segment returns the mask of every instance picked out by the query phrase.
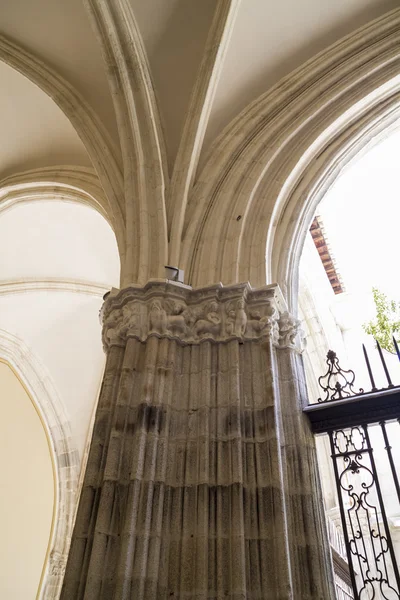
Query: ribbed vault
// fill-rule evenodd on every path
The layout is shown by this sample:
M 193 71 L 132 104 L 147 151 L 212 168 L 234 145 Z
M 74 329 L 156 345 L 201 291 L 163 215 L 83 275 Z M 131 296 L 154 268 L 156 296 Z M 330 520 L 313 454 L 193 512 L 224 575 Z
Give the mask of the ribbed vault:
M 302 237 L 309 225 L 317 200 L 316 191 L 321 195 L 335 174 L 380 130 L 384 130 L 397 120 L 398 91 L 400 64 L 400 10 L 395 10 L 340 42 L 302 67 L 249 107 L 221 135 L 196 183 L 188 205 L 184 232 L 182 260 L 193 285 L 205 285 L 218 280 L 225 282 L 248 280 L 254 285 L 261 285 L 265 282 L 278 281 L 291 303 L 295 288 L 291 287 Z
M 95 31 L 109 85 L 118 127 L 119 149 L 110 137 L 109 130 L 78 89 L 32 52 L 4 36 L 0 38 L 0 58 L 33 82 L 55 101 L 70 121 L 83 142 L 98 178 L 97 189 L 91 188 L 90 196 L 116 232 L 121 259 L 121 285 L 136 282 L 143 284 L 150 278 L 163 277 L 165 264 L 172 264 L 185 269 L 187 283 L 196 286 L 222 281 L 226 283 L 249 280 L 254 286 L 277 280 L 292 302 L 291 283 L 301 239 L 296 227 L 305 232 L 316 197 L 338 171 L 371 137 L 394 121 L 399 60 L 400 10 L 396 9 L 351 34 L 300 67 L 251 104 L 227 126 L 213 145 L 207 161 L 199 174 L 198 166 L 204 138 L 235 27 L 241 0 L 222 0 L 217 6 L 210 26 L 202 60 L 196 67 L 197 76 L 185 118 L 177 155 L 172 167 L 168 158 L 159 101 L 147 55 L 151 31 L 146 29 L 145 43 L 135 15 L 135 6 L 127 0 L 86 0 L 87 15 Z M 85 181 L 81 200 L 87 201 Z
M 308 42 L 309 23 L 294 23 L 289 18 L 293 0 L 283 0 L 279 9 L 261 0 L 246 0 L 247 16 L 242 0 L 208 1 L 200 20 L 201 2 L 193 0 L 183 16 L 182 2 L 175 0 L 168 11 L 155 12 L 156 0 L 139 5 L 135 0 L 71 0 L 65 8 L 65 29 L 49 0 L 38 0 L 37 6 L 48 19 L 48 39 L 43 43 L 44 19 L 17 32 L 7 16 L 0 38 L 0 60 L 22 78 L 21 89 L 33 88 L 40 104 L 53 114 L 53 121 L 43 113 L 43 131 L 54 123 L 70 136 L 69 151 L 28 163 L 11 161 L 0 183 L 0 212 L 22 203 L 50 198 L 83 203 L 97 210 L 110 223 L 117 240 L 121 263 L 121 287 L 144 285 L 151 279 L 165 277 L 164 266 L 170 264 L 185 270 L 185 283 L 194 287 L 249 282 L 254 287 L 278 282 L 291 311 L 296 310 L 298 261 L 315 206 L 342 169 L 359 152 L 395 127 L 400 117 L 400 10 L 389 0 L 372 0 L 366 8 L 357 0 L 353 12 L 316 0 L 314 9 L 323 4 L 323 26 L 310 51 L 294 52 Z M 243 40 L 243 25 L 249 14 L 279 31 L 287 25 L 293 42 L 290 54 L 273 64 L 274 45 L 264 34 L 253 61 L 243 61 L 242 51 L 250 52 L 252 39 Z M 174 58 L 174 48 L 164 64 L 160 53 L 172 43 L 171 32 L 183 23 L 193 31 L 194 40 L 185 57 Z M 235 56 L 240 74 L 247 68 L 258 81 L 247 91 L 235 79 Z M 81 290 L 99 296 L 101 285 L 80 282 Z M 67 288 L 71 282 L 51 280 L 52 289 Z M 178 305 L 170 319 L 175 325 L 183 319 Z M 26 0 L 20 0 L 9 9 L 18 12 Z M 335 43 L 327 49 L 323 31 L 330 31 L 326 39 Z M 263 27 L 248 27 L 248 37 Z M 15 292 L 19 282 L 5 282 Z M 16 116 L 14 135 L 21 134 Z M 169 89 L 165 81 L 182 83 Z M 18 104 L 20 115 L 24 109 L 23 97 Z M 225 105 L 231 89 L 233 104 Z M 180 67 L 186 72 L 174 74 L 172 69 Z M 256 315 L 252 319 L 254 327 L 262 317 Z M 25 19 L 31 15 L 32 6 L 26 8 Z M 27 281 L 27 287 L 46 285 Z M 218 130 L 233 117 L 217 137 Z M 60 537 L 70 534 L 66 526 Z M 65 553 L 65 544 L 56 552 Z

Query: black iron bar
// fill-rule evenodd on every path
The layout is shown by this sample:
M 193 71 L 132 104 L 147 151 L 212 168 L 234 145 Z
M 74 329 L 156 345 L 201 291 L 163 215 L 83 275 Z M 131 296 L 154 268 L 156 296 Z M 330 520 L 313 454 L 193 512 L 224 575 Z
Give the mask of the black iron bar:
M 396 352 L 397 356 L 400 362 L 400 352 L 397 341 L 396 340 L 394 336 L 392 336 L 393 342 Z
M 380 424 L 385 443 L 385 449 L 387 452 L 389 461 L 396 490 L 399 501 L 400 503 L 400 485 L 395 464 L 393 458 L 392 452 L 392 448 L 390 444 L 386 429 L 386 425 L 383 420 Z
M 370 363 L 366 348 L 364 344 L 362 344 L 364 356 L 368 371 L 369 376 L 371 383 L 371 387 L 372 385 L 371 391 L 377 391 Z
M 352 541 L 354 545 L 351 549 L 352 553 L 356 555 L 358 559 L 359 568 L 359 572 L 363 585 L 358 591 L 361 598 L 364 594 L 366 581 L 365 580 L 366 575 L 371 569 L 364 534 L 362 533 L 363 529 L 360 518 L 360 514 L 359 510 L 361 506 L 359 499 L 358 501 L 358 507 L 355 511 L 355 515 L 357 523 L 357 528 L 355 531 L 352 515 L 350 515 L 351 509 L 347 509 L 348 521 L 350 524 L 352 535 Z M 361 539 L 362 545 L 363 555 L 359 551 L 358 543 Z
M 373 453 L 373 450 L 370 441 L 368 428 L 365 424 L 363 428 L 368 449 L 370 450 L 369 456 L 376 489 L 379 506 L 381 510 L 381 515 L 385 531 L 387 547 L 391 558 L 393 573 L 396 581 L 397 591 L 400 595 L 400 576 L 396 557 L 393 546 L 389 527 L 386 515 L 385 507 L 381 490 Z
M 338 498 L 342 524 L 343 532 L 350 575 L 354 596 L 354 600 L 360 600 L 357 588 L 350 544 L 349 537 L 347 529 L 345 513 L 343 504 L 343 500 L 340 485 L 340 479 L 338 471 L 337 460 L 335 456 L 335 446 L 333 438 L 333 433 L 331 430 L 329 434 L 331 449 L 331 456 L 333 464 Z
M 348 456 L 355 455 L 361 455 L 364 453 L 369 453 L 368 449 L 363 449 L 359 450 L 358 448 L 358 450 L 342 452 L 343 453 L 340 452 L 336 453 L 335 456 L 341 458 L 339 457 L 344 458 Z
M 378 341 L 376 340 L 375 339 L 382 364 L 388 383 L 388 387 L 391 388 L 395 386 L 392 383 L 388 369 L 385 361 L 381 347 Z
M 374 542 L 374 531 L 376 526 L 378 533 L 379 537 L 381 534 L 380 528 L 378 520 L 378 513 L 375 506 L 374 508 L 374 514 L 376 521 L 375 528 L 371 522 L 371 510 L 367 510 L 366 514 L 366 518 L 368 526 L 369 536 L 371 541 L 371 545 L 374 562 L 376 567 L 380 570 L 378 566 L 380 559 L 380 554 L 383 561 L 383 567 L 384 567 L 387 580 L 389 580 L 388 571 L 386 561 L 385 552 L 379 552 L 378 548 L 378 555 Z M 364 552 L 366 553 L 365 543 L 364 545 Z M 368 564 L 368 569 L 367 574 L 370 569 Z M 362 529 L 360 523 L 360 532 Z M 383 550 L 381 542 L 381 550 Z M 364 584 L 364 590 L 366 587 Z

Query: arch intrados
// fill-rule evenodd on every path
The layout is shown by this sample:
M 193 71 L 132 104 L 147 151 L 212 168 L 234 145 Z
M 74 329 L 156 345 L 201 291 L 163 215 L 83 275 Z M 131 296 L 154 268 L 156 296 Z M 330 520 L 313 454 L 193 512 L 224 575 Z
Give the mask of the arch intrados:
M 226 130 L 214 148 L 214 164 L 206 165 L 197 182 L 191 198 L 182 255 L 183 266 L 191 276 L 190 283 L 197 286 L 212 283 L 211 279 L 228 283 L 247 281 L 256 286 L 273 281 L 281 285 L 292 309 L 296 305 L 288 288 L 289 278 L 284 266 L 294 233 L 297 210 L 302 207 L 321 174 L 321 169 L 336 156 L 340 157 L 348 143 L 347 134 L 353 135 L 353 153 L 347 152 L 347 161 L 360 150 L 366 139 L 357 145 L 368 125 L 386 118 L 396 103 L 400 57 L 399 44 L 400 10 L 396 9 L 346 38 L 299 69 L 246 109 Z M 284 108 L 279 111 L 276 105 L 277 97 Z M 266 246 L 268 250 L 268 270 L 265 262 Z M 241 214 L 241 223 L 237 224 L 237 214 Z
M 0 60 L 21 74 L 33 83 L 56 104 L 68 119 L 84 145 L 103 188 L 108 200 L 109 216 L 121 241 L 121 249 L 124 244 L 125 233 L 124 229 L 125 209 L 123 186 L 123 176 L 121 168 L 121 156 L 120 149 L 111 138 L 107 130 L 97 115 L 73 86 L 32 54 L 4 36 L 0 34 Z
M 280 219 L 274 231 L 270 230 L 268 244 L 270 248 L 270 277 L 279 284 L 291 310 L 296 314 L 298 305 L 299 265 L 305 239 L 317 207 L 330 188 L 345 169 L 351 168 L 352 163 L 374 146 L 378 144 L 391 133 L 400 128 L 400 77 L 396 77 L 389 88 L 387 97 L 381 100 L 378 106 L 374 105 L 366 112 L 361 115 L 355 124 L 344 124 L 340 131 L 331 136 L 324 152 L 323 160 L 317 170 L 311 161 L 302 172 L 300 183 L 286 200 L 285 207 L 281 212 Z
M 369 75 L 373 70 L 377 72 L 397 59 L 393 54 L 393 46 L 398 46 L 398 36 L 400 28 L 400 9 L 397 8 L 376 19 L 345 37 L 321 52 L 289 74 L 252 102 L 227 125 L 211 146 L 203 163 L 203 168 L 197 179 L 201 186 L 203 181 L 215 182 L 222 171 L 224 175 L 243 153 L 257 148 L 257 138 L 262 142 L 265 138 L 265 126 L 285 119 L 292 109 L 292 104 L 296 104 L 296 110 L 304 113 L 310 106 L 312 100 L 328 91 L 328 101 L 340 95 L 349 85 L 343 80 L 360 81 Z
M 108 223 L 114 231 L 114 228 L 109 216 L 101 203 L 97 201 L 94 197 L 80 189 L 74 188 L 60 184 L 50 183 L 44 184 L 31 183 L 33 185 L 21 187 L 17 186 L 9 188 L 5 191 L 0 189 L 0 214 L 3 213 L 17 205 L 38 201 L 57 201 L 70 202 L 88 206 L 100 214 Z
M 290 272 L 283 274 L 281 260 L 291 249 L 293 232 L 296 221 L 301 215 L 308 197 L 317 186 L 329 186 L 331 179 L 323 180 L 330 175 L 337 159 L 337 167 L 341 168 L 359 152 L 368 140 L 379 132 L 379 124 L 396 120 L 397 97 L 399 88 L 399 65 L 394 61 L 388 72 L 386 67 L 383 73 L 377 71 L 374 77 L 369 79 L 362 95 L 358 93 L 355 99 L 351 90 L 334 112 L 329 112 L 302 136 L 293 142 L 299 146 L 299 151 L 285 152 L 273 169 L 266 171 L 262 181 L 259 185 L 250 211 L 250 217 L 240 241 L 244 250 L 240 255 L 240 280 L 249 277 L 257 282 L 257 286 L 264 283 L 265 279 L 279 283 L 291 309 L 295 310 L 296 304 L 288 290 L 290 286 L 291 276 Z
M 45 200 L 77 203 L 83 205 L 88 206 L 100 214 L 107 222 L 115 234 L 121 263 L 124 252 L 124 231 L 119 222 L 114 218 L 107 199 L 94 170 L 82 167 L 62 166 L 55 168 L 39 169 L 16 174 L 0 181 L 0 215 L 5 211 L 19 204 Z

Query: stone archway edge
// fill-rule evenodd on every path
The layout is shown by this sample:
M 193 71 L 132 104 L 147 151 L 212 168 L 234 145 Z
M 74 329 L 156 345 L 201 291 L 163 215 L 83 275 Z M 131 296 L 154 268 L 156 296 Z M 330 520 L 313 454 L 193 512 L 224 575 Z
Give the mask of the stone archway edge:
M 30 395 L 40 414 L 52 448 L 55 467 L 56 488 L 54 523 L 47 555 L 47 562 L 42 578 L 42 588 L 38 597 L 42 600 L 52 600 L 58 598 L 64 574 L 72 531 L 75 510 L 80 460 L 78 452 L 74 445 L 70 427 L 62 402 L 48 373 L 38 359 L 26 345 L 17 337 L 0 329 L 0 355 L 15 371 Z
M 188 273 L 190 283 L 194 286 L 202 286 L 220 280 L 226 283 L 247 280 L 256 286 L 275 281 L 279 284 L 291 310 L 295 309 L 291 283 L 296 287 L 293 258 L 301 245 L 299 229 L 306 230 L 312 205 L 316 204 L 316 192 L 323 188 L 324 182 L 330 184 L 340 171 L 382 127 L 391 127 L 398 116 L 400 80 L 400 9 L 395 9 L 338 42 L 289 75 L 248 107 L 227 127 L 212 147 L 208 160 L 197 179 L 189 200 L 185 221 L 180 267 Z

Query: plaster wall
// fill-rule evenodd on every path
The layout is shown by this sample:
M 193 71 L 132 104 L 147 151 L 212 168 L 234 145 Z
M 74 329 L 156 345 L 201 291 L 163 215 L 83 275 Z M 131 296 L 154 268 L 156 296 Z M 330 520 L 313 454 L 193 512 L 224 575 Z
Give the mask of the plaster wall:
M 24 280 L 50 278 L 82 280 L 102 284 L 106 287 L 118 286 L 119 258 L 114 234 L 105 219 L 93 209 L 72 202 L 48 201 L 41 200 L 34 202 L 17 204 L 6 210 L 0 211 L 0 292 L 2 282 L 9 280 L 24 279 Z
M 102 298 L 69 292 L 47 292 L 43 291 L 12 295 L 12 303 L 9 295 L 0 296 L 0 328 L 22 339 L 45 367 L 57 390 L 70 423 L 75 443 L 81 459 L 84 450 L 91 416 L 97 396 L 104 364 L 104 354 L 101 346 L 98 314 L 102 302 Z
M 0 407 L 2 417 L 0 421 L 0 470 L 1 474 L 0 495 L 0 597 L 9 600 L 32 600 L 36 597 L 49 542 L 54 505 L 54 481 L 52 461 L 47 438 L 41 421 L 31 399 L 15 374 L 7 364 L 0 362 Z
M 70 202 L 39 201 L 17 204 L 0 214 L 0 328 L 21 339 L 45 367 L 62 401 L 80 458 L 83 456 L 91 417 L 97 397 L 104 365 L 104 354 L 101 344 L 99 314 L 103 294 L 114 285 L 118 285 L 119 261 L 115 237 L 107 222 L 93 209 Z

